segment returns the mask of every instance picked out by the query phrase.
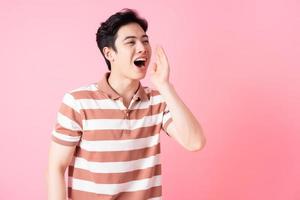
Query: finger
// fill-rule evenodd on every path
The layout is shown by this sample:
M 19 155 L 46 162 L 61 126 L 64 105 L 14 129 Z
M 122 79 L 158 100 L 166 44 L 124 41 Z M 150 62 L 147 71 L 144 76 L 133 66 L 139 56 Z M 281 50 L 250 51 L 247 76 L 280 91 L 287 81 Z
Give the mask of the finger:
M 162 47 L 159 47 L 157 53 L 157 60 L 159 65 L 164 65 L 164 66 L 168 65 L 168 60 L 166 54 L 165 55 L 164 51 Z
M 164 60 L 162 53 L 161 47 L 159 47 L 161 46 L 157 47 L 157 51 L 156 58 L 159 63 L 159 64 L 163 63 L 163 58 Z
M 160 56 L 162 60 L 168 61 L 166 54 L 163 48 L 161 46 L 160 51 Z
M 160 66 L 161 62 L 161 58 L 159 50 L 159 47 L 157 47 L 156 52 L 156 58 L 157 64 L 159 64 Z
M 154 61 L 153 66 L 152 68 L 154 72 L 155 71 L 157 70 L 157 65 Z
M 151 69 L 150 73 L 152 74 L 156 72 L 157 68 L 157 64 L 155 63 L 153 63 Z

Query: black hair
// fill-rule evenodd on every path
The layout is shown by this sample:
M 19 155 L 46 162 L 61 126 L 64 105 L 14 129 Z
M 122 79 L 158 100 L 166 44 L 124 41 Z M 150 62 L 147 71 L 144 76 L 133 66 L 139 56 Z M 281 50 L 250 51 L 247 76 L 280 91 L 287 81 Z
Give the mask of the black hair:
M 116 13 L 111 16 L 104 22 L 102 22 L 96 34 L 96 39 L 98 47 L 104 58 L 109 70 L 111 70 L 111 66 L 110 62 L 104 55 L 103 48 L 106 47 L 110 47 L 115 51 L 117 51 L 115 46 L 116 34 L 120 28 L 121 26 L 126 25 L 130 23 L 136 23 L 140 25 L 142 29 L 146 32 L 148 27 L 148 22 L 144 19 L 139 17 L 139 16 L 135 10 L 130 9 L 126 8 L 127 9 L 122 9 L 121 11 Z

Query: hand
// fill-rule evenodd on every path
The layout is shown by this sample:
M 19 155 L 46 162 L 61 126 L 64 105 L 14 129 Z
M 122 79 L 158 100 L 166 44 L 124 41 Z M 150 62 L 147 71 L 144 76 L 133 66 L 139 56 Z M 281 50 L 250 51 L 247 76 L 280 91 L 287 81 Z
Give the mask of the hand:
M 169 79 L 170 69 L 168 60 L 166 55 L 162 47 L 157 47 L 156 52 L 156 61 L 153 65 L 150 72 L 151 77 L 150 78 L 151 82 L 153 83 L 157 90 L 159 90 L 163 87 L 169 84 Z

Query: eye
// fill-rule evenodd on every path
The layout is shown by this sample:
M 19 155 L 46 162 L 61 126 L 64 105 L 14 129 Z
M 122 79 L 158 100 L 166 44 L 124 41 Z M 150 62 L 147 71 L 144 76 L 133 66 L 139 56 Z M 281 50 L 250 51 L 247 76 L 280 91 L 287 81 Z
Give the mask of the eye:
M 146 40 L 142 42 L 145 44 L 149 44 L 149 40 Z
M 127 44 L 134 45 L 135 43 L 135 41 L 131 41 L 127 42 Z

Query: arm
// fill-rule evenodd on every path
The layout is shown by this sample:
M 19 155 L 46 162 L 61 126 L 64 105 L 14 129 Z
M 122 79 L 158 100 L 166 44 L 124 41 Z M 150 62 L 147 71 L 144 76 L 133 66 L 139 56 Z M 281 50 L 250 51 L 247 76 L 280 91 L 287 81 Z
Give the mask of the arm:
M 69 93 L 66 93 L 63 98 L 62 102 L 57 115 L 57 120 L 52 132 L 52 140 L 49 151 L 49 155 L 48 168 L 46 172 L 47 176 L 48 200 L 65 200 L 67 192 L 66 188 L 65 177 L 65 172 L 71 161 L 74 155 L 74 152 L 81 138 L 82 132 L 82 125 L 81 121 L 80 108 L 75 99 L 74 96 Z
M 166 132 L 171 136 L 181 145 L 188 150 L 193 151 L 201 150 L 205 144 L 205 138 L 201 127 L 199 123 L 192 113 L 180 98 L 177 94 L 174 88 L 171 84 L 169 84 L 159 90 L 165 101 L 168 106 L 170 112 L 173 120 L 168 126 Z
M 179 97 L 171 83 L 169 81 L 169 66 L 167 58 L 162 48 L 158 48 L 157 51 L 156 62 L 153 67 L 151 74 L 151 80 L 163 97 L 168 107 L 173 120 L 167 127 L 167 132 L 178 142 L 184 147 L 188 150 L 192 151 L 196 151 L 202 149 L 206 142 L 206 140 L 201 127 L 199 123 L 192 113 Z
M 52 141 L 50 147 L 49 151 L 49 155 L 48 168 L 46 174 L 47 185 L 48 195 L 48 200 L 66 200 L 67 198 L 66 194 L 65 172 L 67 167 L 68 167 L 71 160 L 72 159 L 75 148 L 75 146 L 64 146 Z

